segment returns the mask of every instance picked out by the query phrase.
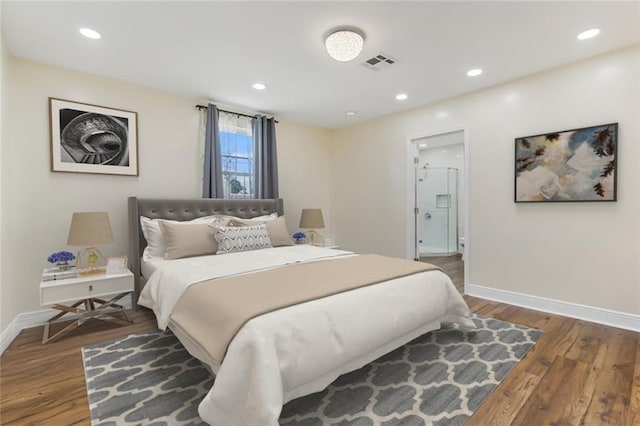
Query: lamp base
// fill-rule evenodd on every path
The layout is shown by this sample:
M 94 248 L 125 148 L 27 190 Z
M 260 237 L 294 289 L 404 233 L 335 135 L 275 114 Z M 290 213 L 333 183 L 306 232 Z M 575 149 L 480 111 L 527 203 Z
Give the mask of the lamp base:
M 77 274 L 81 276 L 93 275 L 102 274 L 106 274 L 106 267 L 97 267 L 95 268 L 91 268 L 77 269 Z
M 309 243 L 314 246 L 321 246 L 323 245 L 322 240 L 323 239 L 321 235 L 315 231 L 313 230 L 308 230 L 307 233 L 309 236 Z
M 78 252 L 76 263 L 76 270 L 78 275 L 85 275 L 102 274 L 106 273 L 106 268 L 107 258 L 95 247 L 89 247 Z

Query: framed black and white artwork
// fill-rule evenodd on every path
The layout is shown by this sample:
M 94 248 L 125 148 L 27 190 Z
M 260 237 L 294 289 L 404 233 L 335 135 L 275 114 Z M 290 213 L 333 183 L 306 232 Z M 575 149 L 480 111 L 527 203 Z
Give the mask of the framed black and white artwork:
M 102 174 L 138 176 L 137 113 L 94 105 L 53 98 L 49 98 L 51 133 L 51 170 L 55 172 L 89 173 Z

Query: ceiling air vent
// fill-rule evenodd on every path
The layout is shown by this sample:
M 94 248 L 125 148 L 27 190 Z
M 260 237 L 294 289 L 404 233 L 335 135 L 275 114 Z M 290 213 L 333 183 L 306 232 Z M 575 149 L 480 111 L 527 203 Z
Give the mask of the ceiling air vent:
M 370 58 L 361 64 L 367 68 L 375 71 L 383 69 L 397 62 L 396 60 L 384 54 L 379 54 Z

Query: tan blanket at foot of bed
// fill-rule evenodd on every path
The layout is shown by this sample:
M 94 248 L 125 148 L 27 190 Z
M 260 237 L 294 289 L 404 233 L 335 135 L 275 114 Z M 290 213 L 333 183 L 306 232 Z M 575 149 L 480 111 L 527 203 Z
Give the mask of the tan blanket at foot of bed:
M 376 255 L 360 255 L 326 260 L 315 262 L 293 264 L 254 273 L 205 281 L 189 286 L 176 305 L 171 315 L 171 321 L 206 351 L 218 363 L 222 362 L 228 346 L 235 335 L 246 322 L 255 317 L 278 309 L 362 287 L 429 270 L 440 269 L 434 265 L 407 260 Z

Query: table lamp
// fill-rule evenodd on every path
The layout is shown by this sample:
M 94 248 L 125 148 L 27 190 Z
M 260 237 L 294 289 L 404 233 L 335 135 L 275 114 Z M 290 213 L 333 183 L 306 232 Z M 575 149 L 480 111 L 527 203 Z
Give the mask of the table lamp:
M 106 259 L 95 246 L 103 244 L 114 242 L 109 217 L 107 212 L 77 212 L 73 214 L 67 244 L 73 246 L 90 246 L 78 252 L 76 263 L 76 267 L 78 275 L 85 275 L 97 273 L 104 273 L 106 269 Z
M 308 233 L 310 238 L 310 243 L 313 245 L 320 245 L 321 243 L 319 234 L 312 229 L 319 229 L 324 228 L 324 224 L 323 217 L 321 209 L 302 209 L 299 227 L 304 229 L 308 229 Z

